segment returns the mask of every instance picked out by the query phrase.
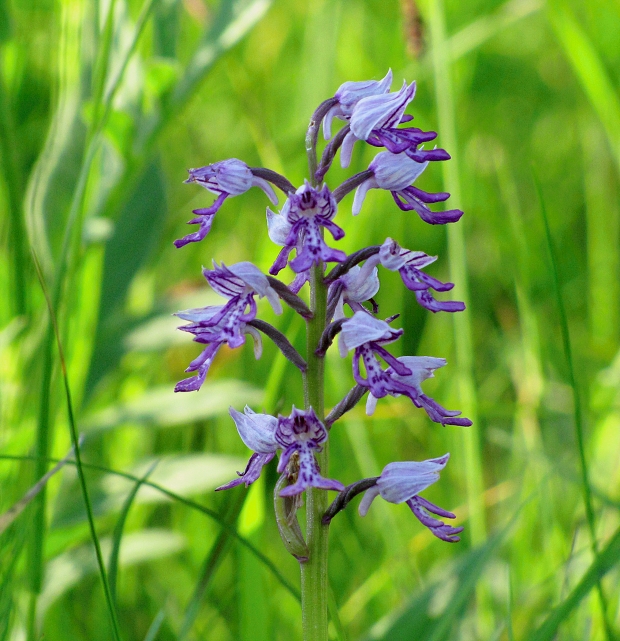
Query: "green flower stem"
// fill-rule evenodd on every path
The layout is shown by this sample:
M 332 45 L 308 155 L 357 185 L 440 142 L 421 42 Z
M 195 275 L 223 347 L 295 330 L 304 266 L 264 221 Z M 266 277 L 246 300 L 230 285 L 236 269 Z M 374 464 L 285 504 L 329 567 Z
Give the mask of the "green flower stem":
M 306 539 L 309 552 L 309 561 L 301 563 L 302 618 L 303 641 L 328 641 L 328 590 L 327 567 L 328 543 L 328 526 L 322 524 L 321 520 L 328 507 L 327 491 L 314 488 L 306 492 Z M 326 323 L 327 288 L 323 282 L 324 267 L 313 266 L 311 273 L 311 309 L 314 317 L 307 322 L 307 361 L 308 367 L 304 381 L 305 401 L 306 410 L 311 406 L 319 419 L 324 421 L 324 358 L 316 356 L 315 352 Z M 326 475 L 328 466 L 328 444 L 326 441 L 323 451 L 316 456 L 320 468 Z

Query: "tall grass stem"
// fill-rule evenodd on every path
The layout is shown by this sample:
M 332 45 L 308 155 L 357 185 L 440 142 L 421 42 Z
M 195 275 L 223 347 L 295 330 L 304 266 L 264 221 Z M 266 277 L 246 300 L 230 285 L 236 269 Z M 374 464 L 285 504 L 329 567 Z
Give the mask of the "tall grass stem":
M 549 253 L 554 291 L 560 319 L 560 325 L 564 352 L 568 368 L 569 383 L 572 389 L 575 432 L 580 465 L 581 478 L 587 522 L 589 530 L 592 554 L 596 563 L 599 552 L 596 531 L 596 524 L 589 476 L 589 472 L 585 449 L 585 442 L 580 391 L 576 379 L 567 315 L 562 294 L 559 273 L 548 216 L 541 186 L 535 170 L 533 176 L 544 224 L 546 239 Z M 607 614 L 607 602 L 600 577 L 596 582 L 605 630 L 608 641 L 614 641 L 615 635 Z

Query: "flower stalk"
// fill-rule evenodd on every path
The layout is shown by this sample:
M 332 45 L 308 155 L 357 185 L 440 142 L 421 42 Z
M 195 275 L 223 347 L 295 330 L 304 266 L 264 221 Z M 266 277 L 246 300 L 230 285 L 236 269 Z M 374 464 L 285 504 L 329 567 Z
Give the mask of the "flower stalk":
M 329 505 L 327 491 L 312 487 L 306 494 L 306 541 L 309 552 L 309 560 L 301 565 L 302 619 L 303 641 L 328 641 L 328 580 L 327 569 L 328 547 L 328 524 L 323 524 L 322 519 Z M 323 283 L 324 265 L 314 265 L 311 271 L 310 283 L 312 319 L 307 322 L 307 362 L 308 366 L 305 378 L 305 408 L 313 408 L 319 420 L 324 421 L 324 357 L 315 354 L 326 324 L 327 287 Z M 316 457 L 319 468 L 327 475 L 328 463 L 328 442 Z

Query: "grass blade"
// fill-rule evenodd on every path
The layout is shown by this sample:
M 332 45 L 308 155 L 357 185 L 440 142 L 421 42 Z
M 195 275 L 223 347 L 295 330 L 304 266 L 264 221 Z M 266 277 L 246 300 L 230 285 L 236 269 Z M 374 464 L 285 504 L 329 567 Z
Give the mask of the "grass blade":
M 95 61 L 93 77 L 93 130 L 98 129 L 102 101 L 104 94 L 104 90 L 108 74 L 114 31 L 114 17 L 116 4 L 116 0 L 110 0 L 103 32 L 103 42 L 101 47 L 97 47 L 97 57 Z
M 589 476 L 588 465 L 585 452 L 581 400 L 580 394 L 576 379 L 568 323 L 567 315 L 562 294 L 558 267 L 546 208 L 541 186 L 535 171 L 533 175 L 544 225 L 552 272 L 554 291 L 558 308 L 563 346 L 568 368 L 569 381 L 573 394 L 573 410 L 576 438 L 580 463 L 581 479 L 587 520 L 591 543 L 592 552 L 596 561 L 598 554 L 598 545 L 596 535 L 596 527 Z M 604 623 L 608 640 L 612 641 L 615 637 L 608 618 L 606 600 L 600 579 L 597 579 L 597 586 Z
M 204 561 L 200 577 L 196 585 L 191 599 L 186 609 L 177 641 L 183 641 L 189 634 L 198 614 L 200 604 L 218 567 L 228 551 L 231 537 L 231 532 L 227 529 L 222 529 Z M 228 522 L 235 524 L 244 504 L 249 492 L 238 492 L 235 502 L 229 510 Z
M 430 641 L 443 641 L 450 638 L 450 631 L 462 615 L 474 593 L 479 579 L 487 565 L 494 556 L 505 534 L 512 525 L 512 521 L 503 531 L 490 538 L 481 546 L 472 549 L 458 559 L 450 569 L 449 574 L 425 587 L 417 593 L 398 615 L 388 614 L 385 621 L 379 621 L 367 635 L 363 637 L 364 641 L 407 641 L 411 639 Z M 452 581 L 451 597 L 439 616 L 433 614 L 431 605 L 437 594 L 444 590 L 448 583 L 446 576 Z
M 112 547 L 109 560 L 108 569 L 108 578 L 112 600 L 116 606 L 116 591 L 120 546 L 123 534 L 124 526 L 128 515 L 135 498 L 140 488 L 148 478 L 157 465 L 158 461 L 154 461 L 143 476 L 135 484 L 125 501 L 122 508 L 112 536 Z
M 550 20 L 562 48 L 593 108 L 604 127 L 617 165 L 620 171 L 620 100 L 618 96 L 618 91 L 614 86 L 593 44 L 585 32 L 567 7 L 556 3 L 551 3 L 549 13 Z
M 538 11 L 543 7 L 544 3 L 539 0 L 508 0 L 491 14 L 479 17 L 450 37 L 448 41 L 448 49 L 451 62 L 455 61 L 480 47 L 503 30 L 507 29 L 518 21 L 527 17 Z
M 555 639 L 560 625 L 577 606 L 584 597 L 595 587 L 599 585 L 602 577 L 620 561 L 620 528 L 613 536 L 605 547 L 598 555 L 583 577 L 567 598 L 552 612 L 541 626 L 529 637 L 529 641 L 550 641 Z
M 280 583 L 297 601 L 302 600 L 299 591 L 284 577 L 275 564 L 251 543 L 247 538 L 243 536 L 218 513 L 194 501 L 169 490 L 161 485 L 145 480 L 142 484 L 160 492 L 169 498 L 197 511 L 214 520 L 223 528 L 229 531 L 232 536 L 258 558 Z M 102 472 L 118 476 L 136 482 L 141 479 L 134 475 L 100 465 L 84 462 L 80 462 L 83 469 Z M 37 456 L 19 455 L 6 455 L 0 454 L 0 460 L 31 461 L 37 461 Z M 58 459 L 47 457 L 45 463 L 57 463 Z M 66 465 L 77 465 L 77 461 L 69 460 Z
M 121 641 L 117 618 L 99 541 L 94 522 L 90 499 L 83 470 L 71 395 L 65 359 L 57 321 L 54 308 L 46 286 L 40 264 L 33 252 L 33 258 L 38 278 L 44 294 L 50 317 L 50 325 L 53 329 L 58 350 L 66 399 L 71 438 L 75 455 L 75 461 L 88 519 L 90 532 L 96 554 L 100 574 L 115 641 Z
M 161 609 L 156 616 L 150 626 L 145 637 L 144 641 L 154 641 L 165 619 L 165 613 L 163 609 Z
M 25 495 L 6 512 L 0 516 L 0 536 L 6 530 L 25 509 L 32 500 L 43 490 L 50 478 L 56 474 L 69 461 L 69 457 L 73 456 L 73 449 L 50 470 L 31 488 L 27 491 Z
M 12 285 L 13 311 L 14 315 L 21 315 L 26 312 L 27 280 L 27 263 L 24 240 L 25 236 L 23 223 L 21 206 L 22 178 L 20 170 L 20 159 L 18 155 L 19 146 L 15 134 L 15 126 L 12 105 L 6 90 L 4 78 L 0 75 L 0 159 L 7 191 L 7 199 L 9 226 L 9 246 L 11 255 L 12 267 L 10 281 Z M 4 19 L 0 16 L 0 22 Z

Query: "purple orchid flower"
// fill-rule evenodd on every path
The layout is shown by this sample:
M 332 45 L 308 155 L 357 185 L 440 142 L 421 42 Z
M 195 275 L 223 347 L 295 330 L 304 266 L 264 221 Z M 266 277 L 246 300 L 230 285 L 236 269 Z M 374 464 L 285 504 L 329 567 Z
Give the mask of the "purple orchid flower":
M 336 213 L 337 207 L 336 201 L 326 184 L 320 191 L 311 186 L 307 180 L 295 193 L 290 195 L 279 215 L 267 208 L 267 219 L 270 238 L 277 244 L 284 245 L 270 270 L 271 274 L 276 275 L 286 266 L 290 252 L 296 248 L 297 256 L 289 264 L 292 270 L 298 274 L 308 271 L 312 265 L 322 262 L 342 262 L 347 258 L 344 252 L 330 248 L 323 239 L 321 228 L 326 228 L 336 241 L 344 237 L 344 231 L 332 221 Z
M 413 82 L 408 87 L 405 81 L 400 91 L 396 92 L 370 96 L 361 99 L 355 104 L 350 117 L 350 130 L 344 139 L 341 150 L 341 165 L 344 169 L 349 166 L 354 145 L 357 140 L 367 141 L 374 132 L 388 128 L 393 128 L 403 120 L 405 108 L 414 98 L 417 83 Z
M 394 396 L 405 395 L 418 407 L 423 408 L 432 420 L 443 425 L 471 426 L 471 420 L 464 418 L 456 418 L 462 412 L 447 410 L 422 392 L 420 385 L 423 380 L 433 376 L 433 371 L 446 364 L 445 359 L 428 357 L 394 357 L 382 345 L 395 341 L 402 335 L 403 330 L 394 330 L 384 321 L 379 320 L 364 312 L 356 312 L 353 317 L 344 322 L 339 337 L 339 346 L 341 355 L 354 348 L 353 369 L 354 378 L 358 384 L 369 389 L 370 394 L 367 403 L 367 414 L 373 414 L 377 399 L 390 395 Z M 386 370 L 382 369 L 377 357 L 389 364 Z M 364 363 L 366 378 L 361 376 L 360 359 Z
M 335 105 L 328 111 L 323 120 L 323 132 L 326 140 L 331 139 L 331 124 L 334 117 L 347 121 L 349 120 L 352 114 L 354 106 L 363 98 L 388 93 L 392 83 L 392 72 L 390 68 L 385 77 L 380 81 L 371 81 L 345 82 L 339 87 L 334 96 L 337 101 Z
M 235 423 L 240 437 L 246 446 L 253 451 L 244 472 L 239 474 L 239 478 L 235 479 L 224 485 L 216 488 L 216 491 L 229 489 L 245 483 L 246 488 L 258 479 L 263 467 L 274 458 L 278 445 L 275 439 L 276 426 L 278 421 L 275 417 L 265 414 L 258 414 L 246 405 L 243 414 L 231 407 L 229 412 Z
M 431 420 L 442 425 L 455 425 L 467 427 L 472 425 L 471 419 L 459 418 L 461 412 L 457 410 L 448 410 L 426 395 L 421 388 L 421 384 L 424 380 L 434 377 L 435 370 L 446 365 L 447 361 L 442 358 L 419 356 L 404 356 L 397 359 L 400 370 L 395 369 L 392 365 L 384 372 L 392 382 L 393 388 L 387 392 L 393 396 L 406 395 L 416 406 L 425 410 Z M 366 415 L 373 415 L 379 397 L 371 387 L 366 407 Z M 409 374 L 401 374 L 403 367 L 409 370 Z M 401 390 L 397 389 L 398 385 L 402 385 Z
M 335 304 L 334 320 L 345 318 L 344 309 L 345 303 L 351 308 L 353 312 L 360 311 L 369 313 L 361 303 L 372 299 L 378 291 L 380 286 L 377 267 L 373 265 L 366 267 L 369 261 L 362 267 L 357 265 L 353 267 L 345 274 L 334 281 L 330 286 L 328 294 L 328 307 L 331 307 L 331 302 L 334 296 L 338 294 L 338 300 Z
M 286 470 L 291 478 L 295 479 L 294 483 L 281 491 L 279 495 L 283 497 L 297 495 L 312 487 L 328 490 L 343 491 L 344 485 L 338 481 L 322 477 L 314 455 L 314 451 L 321 451 L 322 445 L 327 439 L 327 430 L 318 418 L 312 408 L 305 411 L 296 409 L 294 405 L 290 417 L 279 416 L 277 420 L 277 427 L 275 431 L 275 441 L 283 448 L 277 470 L 280 474 Z
M 186 372 L 197 372 L 199 375 L 180 381 L 175 388 L 175 392 L 195 391 L 199 390 L 220 347 L 226 343 L 233 349 L 244 344 L 246 334 L 252 335 L 255 340 L 255 356 L 260 358 L 261 348 L 260 334 L 252 327 L 246 325 L 256 317 L 257 307 L 253 296 L 266 297 L 277 315 L 283 312 L 280 300 L 264 275 L 250 262 L 241 262 L 228 267 L 223 264 L 219 266 L 214 262 L 214 270 L 203 269 L 203 274 L 214 291 L 229 300 L 225 305 L 185 310 L 174 315 L 191 323 L 178 329 L 194 334 L 194 341 L 206 345 L 202 353 L 191 362 Z
M 445 160 L 451 158 L 444 149 L 423 150 L 418 148 L 421 144 L 435 139 L 438 135 L 432 131 L 426 132 L 416 127 L 398 128 L 397 125 L 410 121 L 414 118 L 403 113 L 415 95 L 416 85 L 414 81 L 409 87 L 405 81 L 399 92 L 387 93 L 365 97 L 356 102 L 350 116 L 350 130 L 343 141 L 341 153 L 341 166 L 349 167 L 353 146 L 357 140 L 363 140 L 376 147 L 384 147 L 394 154 L 404 153 L 411 159 L 418 162 Z
M 379 253 L 368 259 L 362 268 L 359 276 L 360 280 L 367 279 L 372 270 L 379 264 L 392 271 L 398 271 L 405 285 L 409 290 L 414 291 L 418 302 L 421 306 L 435 313 L 440 311 L 453 312 L 464 311 L 465 303 L 458 301 L 438 301 L 430 294 L 430 289 L 440 292 L 450 291 L 454 287 L 453 283 L 441 281 L 432 277 L 421 271 L 425 267 L 437 260 L 437 256 L 429 256 L 423 252 L 416 252 L 403 248 L 391 238 L 387 238 L 381 247 Z
M 339 336 L 339 346 L 340 354 L 344 357 L 349 350 L 354 349 L 353 368 L 354 378 L 358 384 L 370 389 L 379 398 L 385 397 L 391 390 L 403 393 L 403 387 L 399 382 L 394 383 L 381 367 L 376 357 L 379 357 L 404 375 L 411 374 L 410 370 L 389 353 L 382 345 L 396 341 L 403 333 L 403 329 L 395 330 L 390 327 L 387 322 L 377 319 L 364 311 L 356 311 L 354 316 L 343 323 L 341 332 Z M 367 378 L 362 377 L 360 367 L 360 358 L 364 362 Z
M 197 217 L 189 221 L 188 224 L 200 224 L 199 230 L 175 241 L 174 245 L 178 248 L 190 243 L 202 240 L 209 233 L 215 215 L 228 197 L 240 195 L 244 193 L 254 186 L 258 187 L 263 190 L 269 199 L 274 205 L 278 205 L 278 199 L 271 185 L 264 179 L 253 175 L 249 167 L 242 161 L 232 158 L 203 167 L 189 170 L 189 176 L 185 183 L 197 183 L 216 195 L 217 199 L 211 207 L 193 210 Z
M 451 455 L 447 454 L 439 458 L 418 462 L 414 461 L 396 462 L 386 465 L 378 479 L 376 484 L 367 490 L 359 506 L 359 512 L 361 516 L 365 516 L 373 500 L 379 495 L 385 500 L 395 504 L 406 502 L 418 520 L 425 526 L 438 538 L 447 542 L 457 542 L 461 539 L 457 535 L 463 531 L 464 527 L 452 527 L 435 518 L 431 517 L 429 513 L 446 518 L 454 519 L 455 515 L 435 505 L 419 496 L 419 493 L 434 483 L 439 479 L 439 472 L 443 470 Z
M 411 185 L 422 173 L 428 165 L 428 161 L 420 162 L 411 159 L 404 153 L 397 154 L 386 151 L 378 153 L 368 167 L 373 174 L 357 188 L 352 209 L 354 215 L 359 214 L 364 200 L 369 189 L 384 189 L 390 191 L 396 203 L 401 210 L 406 211 L 414 210 L 424 221 L 430 224 L 444 224 L 458 221 L 464 213 L 457 209 L 440 212 L 434 212 L 428 207 L 427 203 L 443 202 L 449 198 L 450 194 L 446 192 L 431 194 Z

